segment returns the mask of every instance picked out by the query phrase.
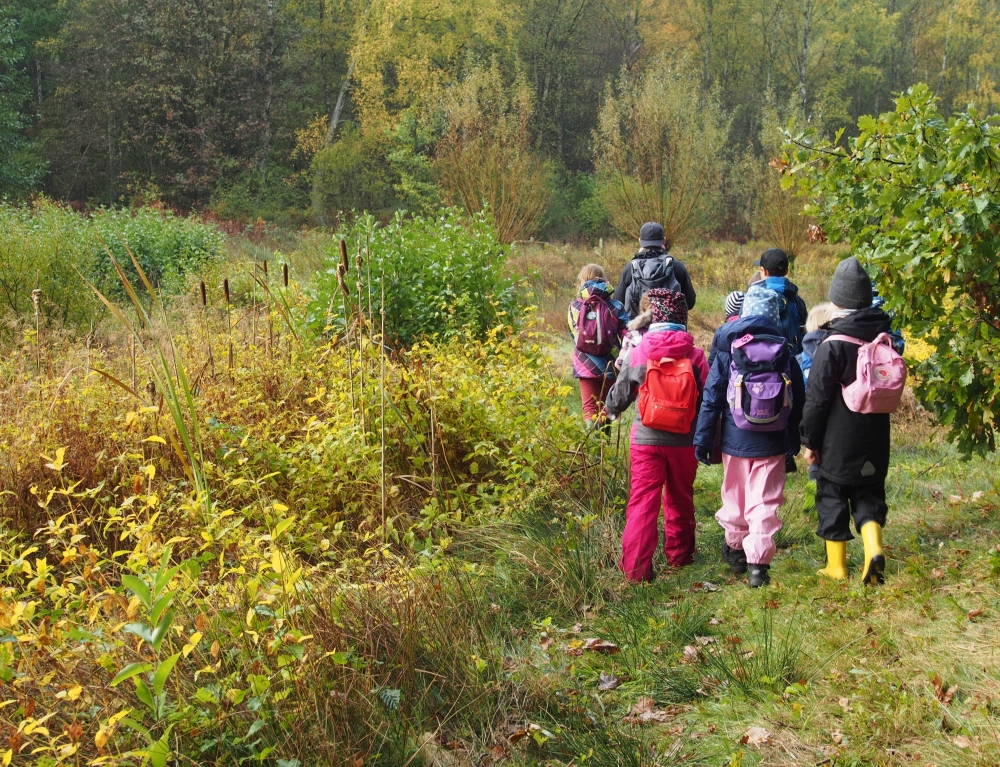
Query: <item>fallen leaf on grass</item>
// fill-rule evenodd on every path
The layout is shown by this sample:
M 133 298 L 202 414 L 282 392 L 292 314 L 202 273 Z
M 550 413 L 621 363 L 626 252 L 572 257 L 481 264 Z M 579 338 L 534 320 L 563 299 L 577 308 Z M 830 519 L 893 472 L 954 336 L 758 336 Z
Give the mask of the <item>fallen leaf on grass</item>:
M 844 737 L 842 733 L 838 730 L 834 730 L 831 734 L 831 738 L 836 745 L 840 745 L 843 741 Z
M 602 691 L 613 690 L 620 686 L 620 681 L 618 677 L 605 671 L 601 671 L 599 678 L 598 689 Z
M 519 728 L 521 729 L 516 729 L 508 734 L 507 739 L 510 744 L 514 744 L 524 738 L 528 734 L 528 730 L 524 728 Z
M 583 627 L 583 623 L 576 623 L 569 631 L 568 633 L 578 634 L 582 632 Z
M 976 491 L 971 495 L 971 500 L 977 501 L 984 497 L 985 493 L 984 491 Z
M 618 654 L 621 650 L 612 642 L 596 638 L 590 638 L 584 641 L 583 649 L 604 654 Z
M 675 716 L 680 712 L 680 708 L 675 706 L 671 706 L 666 709 L 655 709 L 653 699 L 648 697 L 641 697 L 631 710 L 629 715 L 624 718 L 624 723 L 637 724 L 643 724 L 651 722 L 663 723 Z
M 710 626 L 714 626 L 721 625 L 722 621 L 719 619 L 713 617 L 712 619 L 708 621 L 708 625 Z M 998 547 L 998 550 L 1000 550 L 1000 547 Z
M 982 609 L 974 609 L 967 612 L 967 619 L 971 621 L 983 615 L 985 611 Z
M 701 645 L 704 646 L 715 643 L 717 641 L 716 637 L 710 636 L 696 636 L 696 642 Z
M 958 505 L 966 502 L 966 499 L 962 495 L 957 495 L 951 494 L 953 495 L 949 495 L 949 504 L 954 505 Z
M 945 576 L 946 568 L 934 568 L 931 572 L 932 577 L 936 579 L 941 579 Z
M 699 649 L 692 645 L 688 645 L 683 648 L 683 655 L 682 662 L 689 663 L 697 662 L 699 655 Z
M 765 728 L 759 727 L 750 727 L 739 741 L 740 745 L 747 745 L 760 746 L 770 742 L 771 734 Z
M 958 689 L 958 685 L 952 685 L 945 690 L 941 675 L 935 675 L 932 681 L 934 687 L 936 699 L 946 706 L 951 702 Z
M 850 708 L 850 702 L 849 698 L 841 697 L 838 702 L 840 706 L 844 712 L 848 712 Z
M 959 748 L 966 749 L 972 747 L 972 741 L 968 737 L 964 736 L 958 736 L 953 739 L 953 743 Z
M 539 645 L 544 649 L 549 649 L 554 645 L 556 640 L 552 637 L 547 635 L 543 635 L 539 641 Z

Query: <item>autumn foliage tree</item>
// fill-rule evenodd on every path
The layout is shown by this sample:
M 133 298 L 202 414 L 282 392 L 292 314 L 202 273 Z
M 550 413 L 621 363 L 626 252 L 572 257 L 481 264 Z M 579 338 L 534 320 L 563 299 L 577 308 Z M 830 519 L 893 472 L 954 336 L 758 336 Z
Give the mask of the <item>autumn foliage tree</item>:
M 535 233 L 548 208 L 550 190 L 551 168 L 544 156 L 533 149 L 530 127 L 533 103 L 533 92 L 521 77 L 508 87 L 499 68 L 496 63 L 488 67 L 476 67 L 461 81 L 448 89 L 445 102 L 447 126 L 438 144 L 434 171 L 445 198 L 451 204 L 460 205 L 473 215 L 488 206 L 501 240 L 508 243 L 526 238 Z
M 896 99 L 895 109 L 876 117 L 863 117 L 858 123 L 859 135 L 845 143 L 821 141 L 810 131 L 794 137 L 787 154 L 789 184 L 794 182 L 809 201 L 808 211 L 815 215 L 831 239 L 843 239 L 869 268 L 899 325 L 934 348 L 933 354 L 917 368 L 917 394 L 966 453 L 996 449 L 1000 397 L 1000 275 L 997 255 L 1000 250 L 1000 205 L 996 194 L 1000 183 L 1000 123 L 971 109 L 949 118 L 941 114 L 939 102 L 926 85 L 918 84 Z
M 723 170 L 723 154 L 728 132 L 728 122 L 714 95 L 701 92 L 696 74 L 684 65 L 664 59 L 653 64 L 637 78 L 624 73 L 616 88 L 608 93 L 594 137 L 598 185 L 614 225 L 624 234 L 632 237 L 644 221 L 655 220 L 662 224 L 669 243 L 675 243 L 705 228 L 718 197 Z

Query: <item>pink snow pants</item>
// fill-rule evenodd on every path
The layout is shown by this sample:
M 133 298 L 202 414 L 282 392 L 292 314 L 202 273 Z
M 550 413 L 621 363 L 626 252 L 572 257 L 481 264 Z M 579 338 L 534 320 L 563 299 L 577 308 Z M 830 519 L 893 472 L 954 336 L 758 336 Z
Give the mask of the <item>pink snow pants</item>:
M 697 467 L 693 446 L 674 447 L 642 445 L 631 443 L 631 486 L 622 541 L 622 555 L 619 565 L 628 581 L 647 581 L 652 579 L 652 561 L 658 542 L 658 521 L 661 505 L 663 509 L 664 551 L 671 566 L 680 567 L 691 563 L 694 554 L 695 526 L 693 488 Z
M 744 550 L 749 564 L 770 564 L 776 550 L 773 537 L 783 526 L 776 512 L 784 501 L 785 455 L 762 458 L 743 458 L 722 454 L 724 476 L 721 491 L 722 505 L 715 518 L 724 529 L 726 542 L 731 548 Z

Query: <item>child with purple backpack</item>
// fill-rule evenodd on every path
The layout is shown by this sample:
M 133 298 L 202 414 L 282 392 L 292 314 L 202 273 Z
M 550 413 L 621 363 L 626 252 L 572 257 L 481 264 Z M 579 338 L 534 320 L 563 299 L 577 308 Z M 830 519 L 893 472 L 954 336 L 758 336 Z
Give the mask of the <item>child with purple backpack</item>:
M 724 475 L 721 491 L 722 505 L 715 517 L 726 532 L 721 554 L 734 574 L 747 573 L 749 587 L 756 588 L 769 583 L 769 567 L 776 551 L 773 537 L 783 526 L 777 512 L 784 501 L 785 458 L 799 452 L 799 428 L 804 400 L 804 386 L 801 372 L 780 327 L 781 298 L 773 291 L 760 289 L 746 293 L 740 318 L 719 328 L 713 341 L 712 363 L 704 392 L 694 441 L 697 460 L 710 466 L 718 427 L 721 420 L 721 446 Z
M 611 288 L 602 267 L 596 264 L 586 264 L 578 275 L 579 295 L 571 302 L 568 312 L 568 325 L 574 344 L 573 371 L 580 384 L 583 415 L 586 427 L 605 425 L 607 419 L 604 407 L 604 401 L 616 377 L 613 352 L 619 347 L 630 320 L 622 304 L 611 298 Z
M 882 546 L 882 531 L 887 515 L 885 483 L 890 457 L 890 415 L 898 406 L 906 380 L 906 365 L 892 346 L 891 319 L 880 307 L 873 306 L 872 281 L 858 260 L 852 256 L 840 262 L 831 281 L 828 296 L 833 305 L 833 318 L 825 327 L 827 334 L 813 356 L 808 390 L 801 426 L 806 462 L 818 469 L 816 504 L 819 520 L 817 535 L 826 541 L 827 566 L 818 573 L 835 581 L 847 578 L 846 555 L 847 541 L 853 538 L 850 529 L 851 518 L 863 540 L 865 561 L 861 580 L 868 586 L 884 582 L 885 559 Z

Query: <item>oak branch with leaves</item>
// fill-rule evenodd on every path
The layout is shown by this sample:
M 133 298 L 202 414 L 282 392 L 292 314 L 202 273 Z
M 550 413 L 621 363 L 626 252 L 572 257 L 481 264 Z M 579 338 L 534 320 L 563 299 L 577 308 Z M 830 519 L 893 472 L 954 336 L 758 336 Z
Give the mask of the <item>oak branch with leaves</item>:
M 867 266 L 898 323 L 933 347 L 933 354 L 916 368 L 917 395 L 967 454 L 995 450 L 997 434 L 995 418 L 1000 408 L 1000 291 L 997 254 L 1000 247 L 1000 121 L 980 116 L 973 107 L 952 117 L 942 116 L 937 99 L 926 85 L 918 84 L 896 99 L 895 111 L 858 120 L 859 136 L 843 143 L 841 131 L 831 143 L 808 131 L 787 139 L 783 184 L 796 187 L 808 200 L 807 212 L 818 220 L 832 241 L 847 241 L 855 255 Z

